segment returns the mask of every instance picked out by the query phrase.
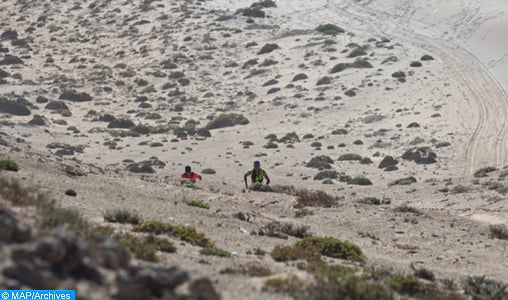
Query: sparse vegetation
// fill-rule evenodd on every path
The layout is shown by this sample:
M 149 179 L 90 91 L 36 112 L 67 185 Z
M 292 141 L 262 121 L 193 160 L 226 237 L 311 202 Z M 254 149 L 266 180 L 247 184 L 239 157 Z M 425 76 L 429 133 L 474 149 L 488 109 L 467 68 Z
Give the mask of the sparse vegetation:
M 237 125 L 244 125 L 249 123 L 249 120 L 244 116 L 240 114 L 237 114 L 232 113 L 228 114 L 222 114 L 218 116 L 209 122 L 205 127 L 205 128 L 209 130 L 221 128 L 229 127 Z
M 273 43 L 267 43 L 262 47 L 258 53 L 258 55 L 269 53 L 274 51 L 275 50 L 280 49 L 280 48 L 277 44 Z
M 197 207 L 205 209 L 209 209 L 210 208 L 209 204 L 200 200 L 186 200 L 188 201 L 184 201 L 186 205 L 191 206 Z
M 417 216 L 423 215 L 423 212 L 413 207 L 405 205 L 401 205 L 401 206 L 396 207 L 392 210 L 395 212 L 406 213 L 411 213 Z
M 401 178 L 389 183 L 388 185 L 390 186 L 399 185 L 409 185 L 417 182 L 417 179 L 415 177 L 411 176 L 403 178 Z
M 410 67 L 422 67 L 422 63 L 419 61 L 413 61 L 410 63 Z
M 201 249 L 200 249 L 199 253 L 203 255 L 213 256 L 224 257 L 230 257 L 231 255 L 231 253 L 222 249 L 214 247 L 205 247 Z
M 369 62 L 367 58 L 362 59 L 359 58 L 352 63 L 340 63 L 335 65 L 330 72 L 331 73 L 337 73 L 345 70 L 349 68 L 373 68 L 373 65 Z
M 338 160 L 339 161 L 359 161 L 363 158 L 360 155 L 352 153 L 347 153 L 349 154 L 344 154 L 339 157 Z
M 233 268 L 229 267 L 220 271 L 219 273 L 222 274 L 239 274 L 248 276 L 253 277 L 263 277 L 272 275 L 272 273 L 270 269 L 266 267 L 256 264 L 250 264 L 246 265 L 242 265 Z
M 216 174 L 216 171 L 214 169 L 208 168 L 206 168 L 202 170 L 201 173 L 204 174 L 211 175 Z
M 489 225 L 490 236 L 493 238 L 495 238 L 503 240 L 508 240 L 508 229 L 506 225 L 500 224 L 496 224 L 492 225 Z
M 141 217 L 139 213 L 139 212 L 132 210 L 121 208 L 115 208 L 117 209 L 112 209 L 106 210 L 106 211 L 103 216 L 105 221 L 115 223 L 121 223 L 138 224 L 140 223 L 142 218 Z
M 297 195 L 297 203 L 294 208 L 303 208 L 307 206 L 318 207 L 330 207 L 337 204 L 337 199 L 323 191 L 311 191 L 304 189 L 299 191 Z
M 423 55 L 420 59 L 422 61 L 430 61 L 435 59 L 430 55 L 426 54 L 427 55 Z
M 337 171 L 333 170 L 324 170 L 315 175 L 313 179 L 315 180 L 332 179 L 337 179 L 339 175 Z
M 379 198 L 373 197 L 367 197 L 357 200 L 358 203 L 373 205 L 379 205 L 381 204 L 381 200 Z
M 162 234 L 166 234 L 170 236 L 178 238 L 182 240 L 201 247 L 213 246 L 209 239 L 202 233 L 198 232 L 192 227 L 180 225 L 174 225 L 158 221 L 145 221 L 132 227 L 134 232 L 143 232 L 152 233 L 157 235 Z
M 3 170 L 8 171 L 12 171 L 16 172 L 20 170 L 20 168 L 19 166 L 14 160 L 10 159 L 3 159 L 5 160 L 0 160 L 0 171 Z
M 348 182 L 349 184 L 365 186 L 366 185 L 371 185 L 373 184 L 368 178 L 360 176 L 353 178 Z
M 331 35 L 336 35 L 342 33 L 346 32 L 345 31 L 344 29 L 336 25 L 327 23 L 329 24 L 323 24 L 318 26 L 315 30 L 324 34 Z

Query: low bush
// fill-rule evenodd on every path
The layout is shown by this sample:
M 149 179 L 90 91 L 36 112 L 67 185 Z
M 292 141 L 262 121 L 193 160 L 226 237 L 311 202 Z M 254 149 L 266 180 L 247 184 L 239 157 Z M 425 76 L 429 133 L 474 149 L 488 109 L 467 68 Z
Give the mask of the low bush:
M 273 43 L 267 43 L 262 47 L 258 53 L 258 55 L 269 53 L 274 51 L 275 50 L 280 49 L 280 48 L 277 44 Z
M 333 170 L 324 170 L 315 175 L 313 179 L 316 180 L 333 179 L 337 179 L 339 175 L 339 174 L 337 171 Z
M 200 172 L 203 174 L 211 175 L 216 174 L 216 171 L 215 170 L 210 168 L 205 168 L 207 169 L 204 169 Z
M 210 208 L 209 204 L 200 200 L 188 200 L 184 202 L 186 203 L 185 204 L 189 206 L 200 207 L 198 208 L 208 209 Z
M 221 249 L 214 247 L 205 247 L 201 249 L 200 249 L 199 253 L 203 255 L 212 256 L 226 257 L 230 257 L 231 255 L 231 253 L 222 249 Z
M 139 212 L 127 209 L 121 208 L 115 208 L 117 209 L 112 209 L 106 210 L 106 211 L 103 216 L 104 220 L 108 222 L 126 224 L 124 223 L 135 224 L 139 224 L 141 221 L 141 217 L 139 213 Z
M 315 30 L 324 34 L 332 35 L 336 35 L 342 33 L 346 32 L 345 31 L 344 29 L 336 25 L 328 23 L 329 24 L 323 24 L 318 26 Z
M 178 238 L 182 240 L 201 247 L 210 246 L 214 245 L 210 241 L 203 233 L 197 232 L 195 228 L 187 226 L 179 225 L 174 225 L 158 221 L 145 221 L 141 223 L 134 226 L 132 230 L 135 232 L 144 232 L 156 234 L 166 234 L 170 236 Z
M 233 268 L 229 267 L 220 271 L 219 273 L 222 274 L 239 274 L 248 276 L 253 277 L 263 277 L 272 275 L 272 273 L 270 269 L 266 267 L 255 264 L 250 264 L 246 265 L 241 265 Z
M 6 159 L 4 160 L 0 160 L 0 171 L 3 170 L 8 171 L 12 171 L 16 172 L 20 170 L 20 168 L 19 166 L 14 160 L 10 159 Z
M 500 224 L 496 224 L 492 225 L 489 225 L 490 236 L 493 238 L 495 238 L 503 240 L 508 240 L 508 229 L 506 225 Z
M 422 63 L 418 61 L 414 61 L 410 63 L 410 67 L 422 67 Z
M 337 204 L 337 199 L 323 191 L 310 191 L 305 189 L 298 192 L 297 197 L 297 203 L 294 208 L 302 208 L 307 206 L 316 207 L 329 207 L 333 206 Z
M 358 47 L 353 50 L 353 51 L 349 53 L 347 57 L 351 57 L 350 58 L 366 55 L 367 55 L 366 48 L 364 47 Z
M 331 237 L 308 237 L 296 242 L 295 247 L 306 249 L 307 248 L 313 248 L 317 250 L 322 255 L 334 258 L 344 259 L 363 262 L 365 258 L 360 248 L 356 245 L 347 241 L 342 241 L 338 239 Z
M 425 54 L 427 55 L 423 55 L 420 59 L 420 60 L 425 61 L 435 60 L 434 59 L 431 55 Z
M 205 128 L 209 130 L 214 129 L 229 127 L 237 125 L 244 125 L 249 123 L 249 120 L 244 116 L 240 114 L 237 114 L 232 113 L 228 114 L 222 114 L 218 116 L 209 122 L 205 127 Z
M 349 184 L 365 186 L 367 185 L 371 185 L 373 184 L 368 178 L 362 177 L 355 177 L 348 182 Z
M 349 154 L 344 154 L 339 157 L 338 160 L 339 161 L 359 161 L 363 158 L 360 155 L 351 153 L 347 153 Z
M 402 178 L 394 181 L 388 184 L 388 186 L 401 185 L 409 185 L 417 182 L 417 179 L 415 177 L 411 176 L 410 177 Z

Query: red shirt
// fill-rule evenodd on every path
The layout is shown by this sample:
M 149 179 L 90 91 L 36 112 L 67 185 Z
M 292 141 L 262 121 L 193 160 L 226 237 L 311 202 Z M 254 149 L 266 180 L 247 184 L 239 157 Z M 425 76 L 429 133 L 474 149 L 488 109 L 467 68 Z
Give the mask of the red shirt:
M 181 176 L 182 179 L 201 179 L 201 176 L 198 174 L 193 172 L 189 173 L 191 174 L 183 173 Z

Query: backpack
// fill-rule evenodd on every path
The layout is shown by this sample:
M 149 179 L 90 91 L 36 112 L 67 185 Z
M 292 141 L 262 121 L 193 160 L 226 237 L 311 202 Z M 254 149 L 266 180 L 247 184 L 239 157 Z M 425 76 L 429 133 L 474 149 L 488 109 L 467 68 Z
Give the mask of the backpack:
M 258 176 L 256 176 L 255 170 L 254 168 L 251 172 L 251 178 L 253 183 L 262 183 L 264 179 L 264 170 L 260 168 Z

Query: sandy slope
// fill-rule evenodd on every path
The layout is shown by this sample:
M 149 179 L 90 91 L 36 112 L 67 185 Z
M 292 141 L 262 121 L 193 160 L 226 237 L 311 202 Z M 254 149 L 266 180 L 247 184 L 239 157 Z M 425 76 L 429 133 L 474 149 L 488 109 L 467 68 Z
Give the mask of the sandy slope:
M 0 93 L 9 97 L 22 95 L 37 106 L 29 117 L 3 114 L 1 132 L 10 136 L 8 147 L 2 147 L 2 157 L 10 156 L 22 164 L 22 170 L 13 176 L 42 189 L 68 207 L 75 207 L 98 223 L 107 209 L 122 207 L 138 210 L 144 218 L 190 225 L 204 232 L 222 248 L 239 253 L 235 258 L 201 257 L 198 248 L 181 242 L 176 255 L 160 255 L 166 264 L 181 264 L 197 276 L 206 275 L 214 278 L 225 299 L 258 299 L 262 296 L 279 298 L 260 291 L 263 279 L 219 274 L 223 268 L 247 264 L 262 264 L 277 274 L 299 273 L 294 264 L 275 263 L 269 256 L 259 257 L 252 254 L 257 247 L 268 252 L 275 246 L 295 241 L 245 234 L 240 228 L 253 232 L 274 220 L 308 225 L 316 236 L 328 235 L 351 241 L 363 248 L 369 264 L 407 270 L 411 262 L 433 270 L 440 279 L 450 277 L 458 281 L 466 275 L 484 275 L 507 282 L 506 241 L 489 238 L 488 224 L 508 224 L 508 205 L 503 188 L 491 189 L 494 183 L 505 187 L 505 169 L 475 180 L 471 175 L 481 167 L 492 166 L 503 168 L 506 163 L 507 104 L 504 95 L 483 57 L 474 58 L 471 43 L 490 25 L 503 19 L 488 19 L 474 27 L 450 17 L 459 8 L 453 3 L 435 13 L 437 5 L 408 1 L 389 1 L 385 5 L 376 1 L 277 1 L 278 8 L 266 9 L 270 18 L 260 19 L 250 26 L 242 16 L 216 21 L 218 17 L 231 15 L 237 8 L 249 6 L 251 2 L 214 0 L 200 5 L 183 1 L 158 4 L 145 12 L 136 3 L 120 1 L 100 2 L 99 8 L 56 1 L 33 6 L 7 1 L 1 3 L 3 31 L 13 29 L 30 40 L 31 49 L 10 47 L 9 41 L 1 41 L 14 55 L 28 56 L 24 65 L 1 67 L 12 74 L 0 88 Z M 114 138 L 107 130 L 107 123 L 95 120 L 92 112 L 130 118 L 137 124 L 183 127 L 190 121 L 202 129 L 212 117 L 224 112 L 242 113 L 251 121 L 246 125 L 211 130 L 211 137 L 204 139 L 189 134 L 186 138 L 177 137 L 174 128 L 166 133 Z M 258 158 L 274 183 L 324 191 L 342 199 L 335 208 L 312 208 L 314 215 L 296 219 L 294 213 L 295 197 L 272 193 L 243 192 L 243 175 Z M 372 180 L 373 186 L 356 186 L 333 180 L 331 185 L 312 178 L 320 171 L 305 166 L 317 154 L 333 158 L 333 169 L 351 176 L 365 176 Z M 64 117 L 34 102 L 38 95 L 54 100 L 68 87 L 89 93 L 95 98 L 89 102 L 66 102 L 73 116 Z M 372 69 L 349 69 L 332 75 L 329 70 L 337 63 L 354 61 L 347 56 L 355 45 L 367 46 Z M 197 172 L 212 167 L 216 175 L 205 175 L 197 190 L 179 186 L 178 177 L 185 164 L 191 164 Z M 420 165 L 400 158 L 407 149 L 422 146 L 432 147 L 438 157 L 436 164 Z M 142 161 L 154 156 L 166 165 L 154 174 L 134 174 L 127 171 L 129 161 Z M 311 30 L 325 21 L 344 27 L 348 33 L 331 38 L 323 36 Z M 85 146 L 83 153 L 59 157 L 47 145 L 54 142 Z M 277 141 L 277 148 L 266 149 L 267 135 L 274 134 L 279 138 L 294 131 L 301 140 L 290 145 Z M 388 154 L 399 160 L 398 170 L 388 173 L 377 167 Z M 391 199 L 391 205 L 374 206 L 356 203 L 365 196 Z M 424 216 L 415 216 L 394 212 L 393 208 L 404 204 L 423 210 Z M 373 164 L 337 160 L 340 155 L 352 153 L 371 159 Z M 184 199 L 199 199 L 210 203 L 210 211 L 182 205 Z M 64 171 L 66 164 L 93 171 L 82 177 L 70 176 Z M 487 16 L 489 12 L 462 1 L 467 16 Z M 47 126 L 36 127 L 26 125 L 35 113 L 49 118 Z M 387 186 L 394 180 L 414 175 L 418 183 L 406 186 Z M 265 55 L 256 54 L 265 43 L 277 43 L 280 49 Z M 408 64 L 429 53 L 435 58 L 414 69 Z M 251 222 L 240 221 L 232 215 L 241 211 L 253 215 Z M 400 70 L 408 74 L 403 84 L 390 75 Z M 170 77 L 176 71 L 184 72 L 187 84 Z M 67 188 L 76 189 L 78 198 L 62 196 Z M 164 59 L 176 62 L 176 69 L 164 69 Z M 308 79 L 293 82 L 294 75 L 305 73 Z M 38 22 L 43 23 L 32 33 L 23 31 Z M 146 96 L 149 106 L 141 107 L 138 96 Z M 348 135 L 332 134 L 333 130 L 346 128 Z M 160 113 L 160 119 L 147 119 L 147 113 Z M 325 76 L 330 77 L 330 84 L 316 85 Z M 344 95 L 347 90 L 355 91 L 355 97 Z M 449 36 L 438 33 L 448 26 Z M 415 121 L 420 127 L 407 128 Z M 255 59 L 251 67 L 243 65 Z M 244 148 L 243 142 L 254 143 Z

